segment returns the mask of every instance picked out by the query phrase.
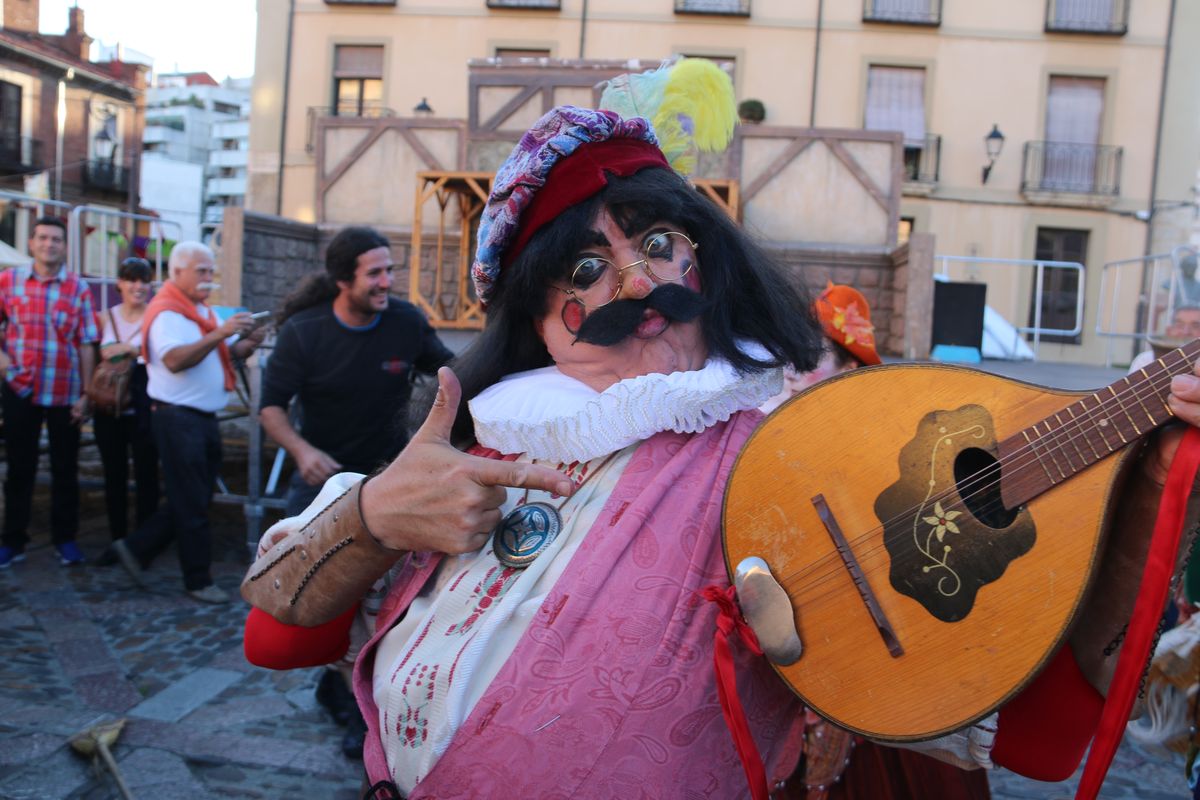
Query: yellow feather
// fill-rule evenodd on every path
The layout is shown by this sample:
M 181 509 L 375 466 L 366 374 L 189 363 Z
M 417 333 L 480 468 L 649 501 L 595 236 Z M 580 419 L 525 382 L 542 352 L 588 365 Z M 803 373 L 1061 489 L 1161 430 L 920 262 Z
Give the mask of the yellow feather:
M 718 152 L 724 149 L 732 138 L 737 119 L 735 95 L 730 77 L 713 62 L 698 58 L 683 58 L 671 67 L 661 104 L 654 115 L 652 122 L 664 153 L 673 167 L 686 175 L 695 167 L 695 151 Z

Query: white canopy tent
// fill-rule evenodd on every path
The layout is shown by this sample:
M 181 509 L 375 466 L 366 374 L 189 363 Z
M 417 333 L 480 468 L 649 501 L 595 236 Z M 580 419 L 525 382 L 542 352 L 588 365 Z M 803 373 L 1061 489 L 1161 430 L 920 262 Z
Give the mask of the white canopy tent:
M 0 267 L 8 267 L 19 266 L 29 264 L 32 260 L 31 256 L 20 252 L 0 239 Z

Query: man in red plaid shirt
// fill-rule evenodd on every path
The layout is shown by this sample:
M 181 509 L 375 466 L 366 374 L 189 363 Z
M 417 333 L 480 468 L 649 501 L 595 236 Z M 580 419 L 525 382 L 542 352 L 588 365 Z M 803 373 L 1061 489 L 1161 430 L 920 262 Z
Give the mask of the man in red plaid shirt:
M 0 368 L 4 373 L 2 395 L 7 474 L 4 484 L 5 505 L 0 570 L 24 559 L 38 459 L 38 445 L 43 421 L 49 434 L 51 474 L 51 534 L 63 566 L 79 564 L 85 560 L 75 541 L 77 531 L 79 499 L 77 468 L 80 424 L 88 412 L 88 401 L 82 390 L 90 380 L 95 363 L 94 344 L 100 339 L 89 288 L 72 272 L 64 268 L 67 229 L 60 219 L 44 216 L 35 222 L 29 245 L 33 264 L 0 271 L 0 324 L 3 328 Z

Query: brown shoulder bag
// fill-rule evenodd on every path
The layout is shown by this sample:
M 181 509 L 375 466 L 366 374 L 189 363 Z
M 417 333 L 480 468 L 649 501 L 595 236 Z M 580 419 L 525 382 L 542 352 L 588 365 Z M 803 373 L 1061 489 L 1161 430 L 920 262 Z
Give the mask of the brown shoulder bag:
M 95 413 L 118 416 L 128 407 L 131 399 L 131 389 L 130 382 L 136 358 L 127 354 L 123 354 L 110 358 L 101 358 L 95 368 L 86 392 Z M 111 307 L 108 312 L 117 343 L 121 341 L 119 331 Z

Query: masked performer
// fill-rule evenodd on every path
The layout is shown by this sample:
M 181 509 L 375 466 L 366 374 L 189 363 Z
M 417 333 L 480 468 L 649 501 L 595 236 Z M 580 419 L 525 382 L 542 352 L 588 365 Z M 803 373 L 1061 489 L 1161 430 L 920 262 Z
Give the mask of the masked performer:
M 375 630 L 355 661 L 355 690 L 369 727 L 363 758 L 375 797 L 748 797 L 746 770 L 723 719 L 712 661 L 717 619 L 733 621 L 731 654 L 739 696 L 760 761 L 755 788 L 784 781 L 795 769 L 804 736 L 800 703 L 762 658 L 737 643 L 738 616 L 718 611 L 730 596 L 719 531 L 723 490 L 740 448 L 763 417 L 756 408 L 781 389 L 782 364 L 811 370 L 823 351 L 820 328 L 805 310 L 811 306 L 728 216 L 671 169 L 653 132 L 668 125 L 608 112 L 560 106 L 534 124 L 499 171 L 481 221 L 473 278 L 488 311 L 487 327 L 451 370 L 441 368 L 437 398 L 425 423 L 398 458 L 377 476 L 336 475 L 306 513 L 268 532 L 265 549 L 243 582 L 243 595 L 256 607 L 247 623 L 246 646 L 251 661 L 274 667 L 297 667 L 337 659 L 347 650 L 357 605 L 365 599 Z M 986 732 L 936 743 L 963 764 L 990 764 Z M 1176 390 L 1176 414 L 1200 421 L 1199 379 Z M 1024 732 L 1002 721 L 995 749 Z M 1069 649 L 1063 667 L 1090 696 Z

